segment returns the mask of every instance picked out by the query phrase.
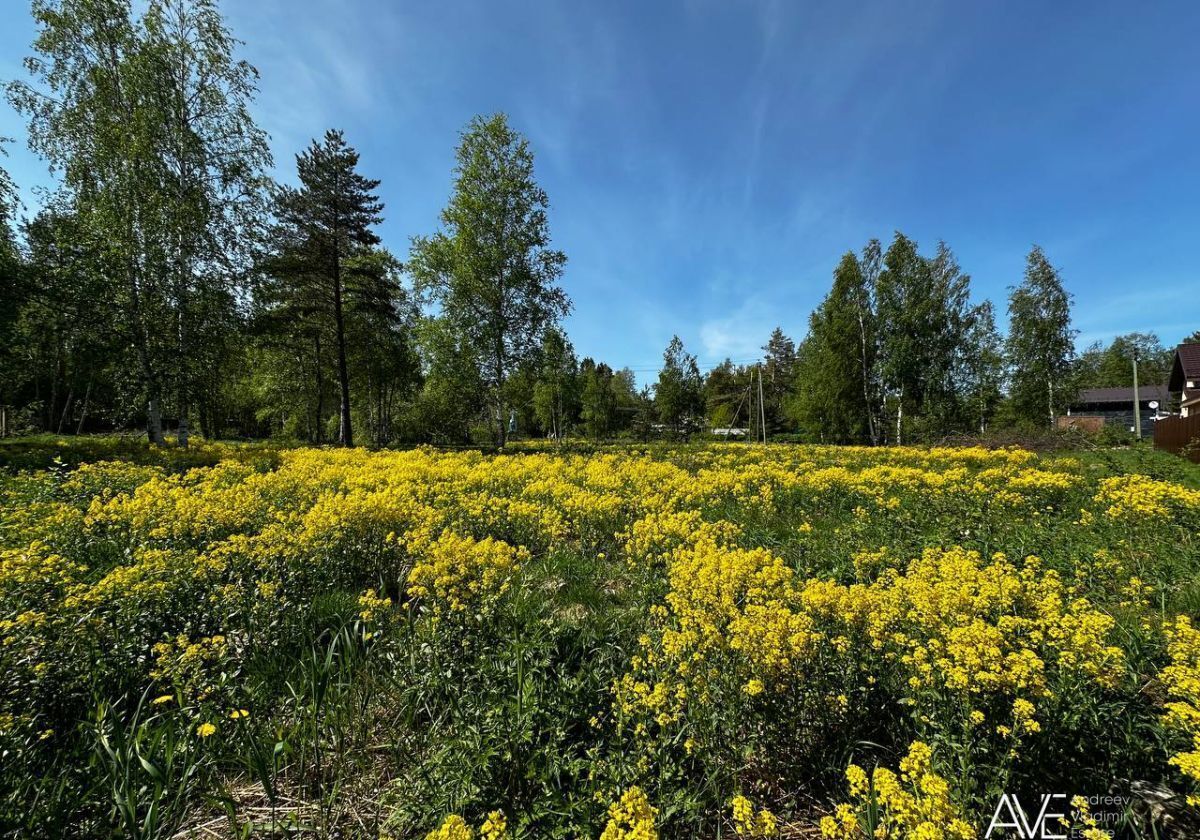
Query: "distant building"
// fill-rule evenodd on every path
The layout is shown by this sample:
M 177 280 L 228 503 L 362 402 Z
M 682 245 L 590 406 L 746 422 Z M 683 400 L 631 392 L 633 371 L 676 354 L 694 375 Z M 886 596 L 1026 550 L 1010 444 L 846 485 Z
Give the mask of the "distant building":
M 1200 412 L 1200 344 L 1181 344 L 1176 349 L 1167 388 L 1170 393 L 1178 396 L 1181 417 L 1187 417 Z
M 1133 404 L 1134 395 L 1132 387 L 1111 387 L 1105 388 L 1082 389 L 1068 408 L 1067 415 L 1072 418 L 1097 418 L 1105 424 L 1116 425 L 1127 430 L 1133 430 L 1135 423 Z M 1167 385 L 1141 385 L 1138 392 L 1143 437 L 1152 436 L 1154 421 L 1166 416 L 1169 394 Z

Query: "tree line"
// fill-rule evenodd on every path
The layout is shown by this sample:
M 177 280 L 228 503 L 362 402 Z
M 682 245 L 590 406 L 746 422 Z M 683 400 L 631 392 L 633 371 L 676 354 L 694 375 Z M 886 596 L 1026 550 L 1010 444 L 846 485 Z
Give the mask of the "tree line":
M 726 361 L 705 371 L 673 336 L 654 385 L 639 388 L 632 371 L 577 356 L 561 324 L 572 304 L 561 283 L 567 256 L 551 244 L 547 195 L 536 181 L 530 144 L 502 114 L 475 117 L 459 136 L 452 189 L 435 232 L 413 237 L 403 261 L 385 247 L 377 231 L 386 207 L 343 132 L 331 129 L 295 155 L 295 186 L 273 182 L 267 138 L 250 115 L 259 74 L 236 54 L 239 44 L 211 0 L 99 0 L 33 0 L 37 34 L 26 78 L 6 84 L 7 99 L 28 119 L 29 146 L 49 163 L 57 179 L 32 218 L 18 219 L 17 188 L 0 168 L 0 395 L 8 428 L 62 433 L 143 427 L 150 441 L 162 444 L 170 428 L 184 445 L 196 424 L 205 436 L 279 436 L 316 443 L 505 442 L 510 435 L 680 437 L 702 430 L 738 428 L 755 437 L 788 434 L 815 441 L 876 444 L 909 442 L 1006 425 L 1051 425 L 1081 386 L 1126 383 L 1127 357 L 1136 350 L 1150 370 L 1141 381 L 1163 380 L 1170 357 L 1155 335 L 1135 333 L 1075 354 L 1069 296 L 1056 269 L 1036 246 L 1008 300 L 1009 329 L 1002 337 L 991 302 L 971 303 L 970 280 L 944 242 L 927 256 L 904 234 L 845 254 L 799 345 L 776 328 L 753 366 Z

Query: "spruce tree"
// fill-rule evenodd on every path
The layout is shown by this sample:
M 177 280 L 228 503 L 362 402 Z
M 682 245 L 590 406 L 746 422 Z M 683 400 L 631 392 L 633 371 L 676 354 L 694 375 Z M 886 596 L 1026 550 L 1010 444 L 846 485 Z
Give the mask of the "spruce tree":
M 765 412 L 768 429 L 773 432 L 785 431 L 787 426 L 784 408 L 796 375 L 797 350 L 794 341 L 783 333 L 781 327 L 776 327 L 763 347 L 764 359 L 762 371 L 763 377 Z
M 871 440 L 869 392 L 869 384 L 865 379 L 874 363 L 873 356 L 867 356 L 866 375 L 861 360 L 863 327 L 868 323 L 859 308 L 865 292 L 861 262 L 853 252 L 847 252 L 836 267 L 832 289 L 810 317 L 809 334 L 800 347 L 792 411 L 803 432 L 819 441 L 835 443 L 865 443 Z

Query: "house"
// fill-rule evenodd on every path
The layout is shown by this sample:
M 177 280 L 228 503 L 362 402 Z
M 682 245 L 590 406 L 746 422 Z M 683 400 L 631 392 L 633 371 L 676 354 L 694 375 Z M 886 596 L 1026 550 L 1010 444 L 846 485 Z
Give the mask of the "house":
M 1181 416 L 1187 417 L 1193 414 L 1200 414 L 1200 344 L 1180 344 L 1176 349 L 1167 388 L 1170 393 L 1178 396 Z
M 1093 424 L 1113 424 L 1125 429 L 1132 431 L 1135 425 L 1135 418 L 1133 406 L 1134 390 L 1131 386 L 1082 389 L 1068 408 L 1067 414 L 1070 419 L 1064 418 L 1060 425 L 1089 426 L 1078 422 L 1086 418 L 1095 418 Z M 1139 387 L 1138 394 L 1143 437 L 1153 435 L 1153 422 L 1167 415 L 1167 403 L 1169 395 L 1167 386 L 1146 384 Z

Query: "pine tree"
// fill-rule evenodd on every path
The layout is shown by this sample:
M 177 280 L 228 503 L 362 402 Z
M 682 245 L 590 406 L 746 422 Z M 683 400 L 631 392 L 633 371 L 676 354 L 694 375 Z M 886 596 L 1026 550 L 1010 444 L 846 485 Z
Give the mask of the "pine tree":
M 272 236 L 273 252 L 264 267 L 269 278 L 262 295 L 268 311 L 277 309 L 308 329 L 317 346 L 319 368 L 321 335 L 330 336 L 340 401 L 338 442 L 344 446 L 353 446 L 348 339 L 348 325 L 351 317 L 394 319 L 399 282 L 388 268 L 388 260 L 373 253 L 380 240 L 372 228 L 381 221 L 382 205 L 375 192 L 380 181 L 363 177 L 357 170 L 359 156 L 339 131 L 329 130 L 321 142 L 315 141 L 296 157 L 300 187 L 279 187 L 275 203 L 277 222 Z
M 1075 332 L 1071 327 L 1071 297 L 1064 289 L 1058 272 L 1049 262 L 1041 248 L 1035 245 L 1028 254 L 1023 282 L 1012 290 L 1009 300 L 1010 329 L 1006 345 L 1011 382 L 1010 393 L 1016 417 L 1032 423 L 1054 425 L 1056 417 L 1073 398 L 1071 379 Z

